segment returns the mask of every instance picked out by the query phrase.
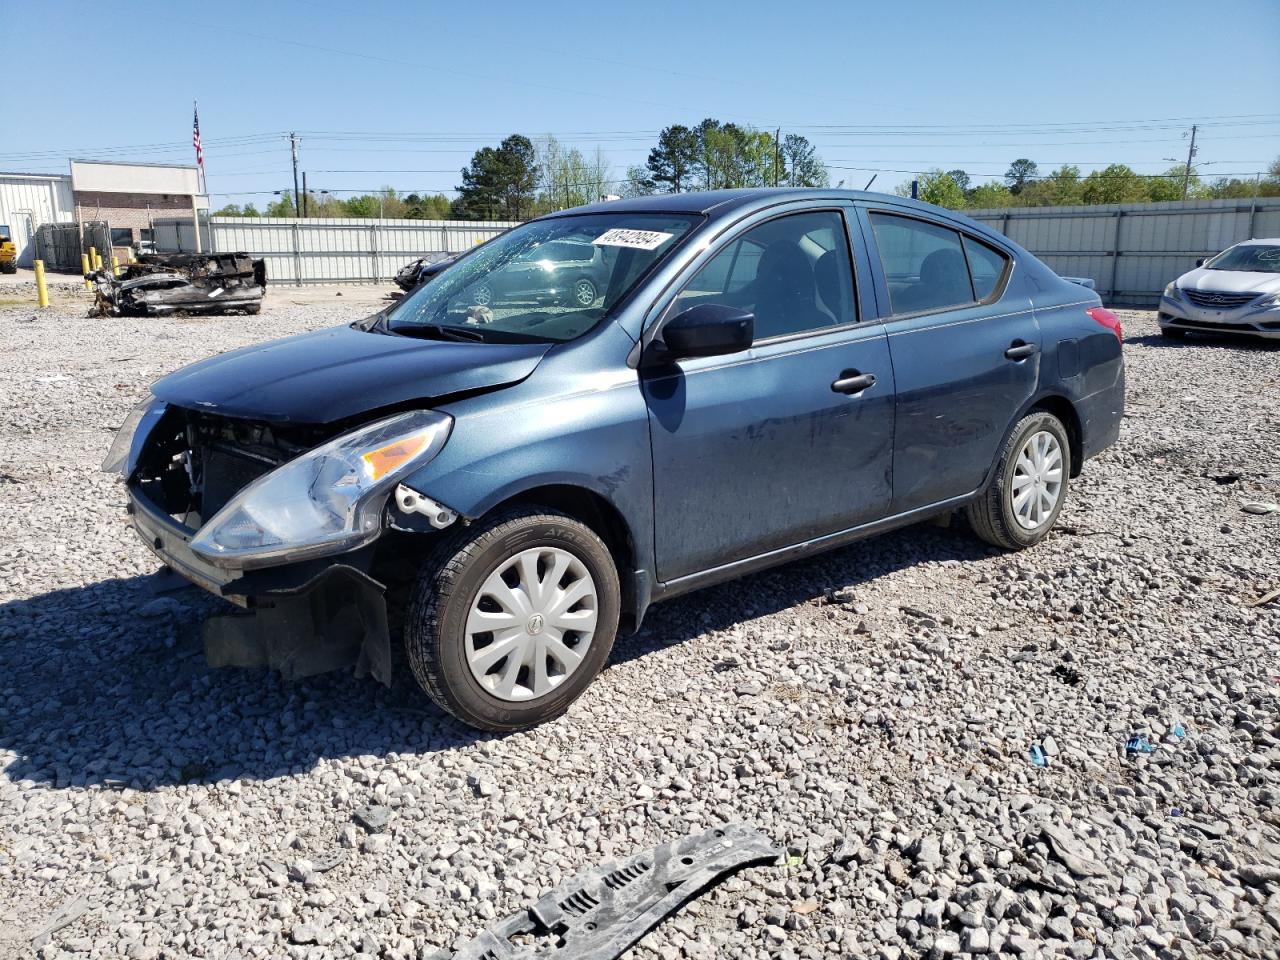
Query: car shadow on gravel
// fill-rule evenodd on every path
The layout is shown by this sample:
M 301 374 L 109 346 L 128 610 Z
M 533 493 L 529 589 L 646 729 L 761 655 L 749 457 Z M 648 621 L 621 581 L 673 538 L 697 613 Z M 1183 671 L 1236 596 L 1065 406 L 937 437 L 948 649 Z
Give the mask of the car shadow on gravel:
M 427 701 L 406 676 L 389 690 L 371 679 L 356 680 L 346 671 L 290 682 L 267 670 L 211 669 L 204 660 L 199 627 L 203 618 L 226 605 L 191 586 L 164 593 L 173 584 L 160 574 L 99 582 L 0 605 L 0 749 L 12 755 L 4 771 L 9 780 L 59 788 L 92 786 L 141 789 L 224 780 L 262 780 L 304 773 L 326 758 L 428 754 L 495 737 L 466 727 Z M 612 662 L 628 661 L 747 619 L 767 615 L 924 561 L 972 560 L 992 553 L 965 532 L 921 526 L 900 531 L 655 606 L 639 635 L 618 639 Z
M 0 750 L 13 753 L 3 772 L 10 779 L 54 787 L 97 785 L 141 789 L 225 779 L 262 780 L 306 772 L 322 759 L 363 755 L 420 754 L 449 749 L 491 736 L 464 726 L 419 695 L 409 681 L 388 689 L 371 679 L 354 679 L 347 670 L 291 682 L 268 670 L 211 669 L 204 660 L 200 627 L 203 618 L 227 606 L 194 587 L 157 595 L 161 574 L 105 581 L 0 605 Z
M 976 539 L 962 522 L 946 528 L 924 523 L 860 541 L 850 546 L 797 561 L 652 606 L 641 631 L 632 637 L 619 637 L 610 662 L 624 662 L 710 632 L 727 629 L 740 622 L 768 615 L 845 590 L 856 596 L 858 587 L 894 572 L 925 562 L 973 561 L 1001 552 Z M 944 615 L 947 611 L 941 607 L 928 612 Z

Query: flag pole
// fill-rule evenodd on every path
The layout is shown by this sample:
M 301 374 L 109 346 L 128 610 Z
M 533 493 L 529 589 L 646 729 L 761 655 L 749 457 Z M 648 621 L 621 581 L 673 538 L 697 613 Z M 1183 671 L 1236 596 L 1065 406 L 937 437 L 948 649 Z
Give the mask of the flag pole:
M 203 158 L 198 119 L 198 101 L 193 99 L 193 145 L 195 149 L 197 162 L 197 187 L 201 194 L 207 193 L 207 188 L 205 184 Z M 193 226 L 195 242 L 195 250 L 197 254 L 202 253 L 202 247 L 197 202 L 197 195 L 192 195 L 192 204 Z

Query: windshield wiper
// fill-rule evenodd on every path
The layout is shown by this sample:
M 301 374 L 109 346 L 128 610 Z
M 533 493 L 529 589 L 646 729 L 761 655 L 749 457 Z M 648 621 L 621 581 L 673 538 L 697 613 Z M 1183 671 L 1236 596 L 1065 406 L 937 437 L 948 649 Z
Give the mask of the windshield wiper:
M 392 328 L 392 332 L 407 336 L 462 342 L 485 342 L 486 338 L 480 330 L 463 328 L 440 324 L 402 324 Z

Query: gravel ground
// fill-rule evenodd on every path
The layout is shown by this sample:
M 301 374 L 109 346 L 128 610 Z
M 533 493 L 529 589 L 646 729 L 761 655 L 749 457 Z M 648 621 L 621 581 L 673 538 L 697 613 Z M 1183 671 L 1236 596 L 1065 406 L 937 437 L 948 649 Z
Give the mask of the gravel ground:
M 333 675 L 291 684 L 259 671 L 212 671 L 203 663 L 197 624 L 218 602 L 168 581 L 125 523 L 119 486 L 95 471 L 116 426 L 156 376 L 215 351 L 353 318 L 377 291 L 274 291 L 261 318 L 90 321 L 73 286 L 45 313 L 3 301 L 0 309 L 0 712 L 0 956 L 418 958 L 463 941 L 585 867 L 727 819 L 752 821 L 789 849 L 784 865 L 744 871 L 647 936 L 631 957 L 912 957 L 986 954 L 1087 957 L 1276 956 L 1280 948 L 1280 603 L 1254 604 L 1280 583 L 1280 516 L 1243 513 L 1244 501 L 1280 502 L 1280 349 L 1212 340 L 1162 343 L 1150 313 L 1124 313 L 1131 403 L 1121 444 L 1087 465 L 1052 538 L 1022 555 L 991 551 L 957 527 L 918 527 L 656 607 L 641 634 L 618 642 L 613 664 L 562 720 L 501 738 L 463 729 L 409 689 Z M 386 831 L 367 834 L 352 814 L 369 803 L 390 808 Z M 36 949 L 31 940 L 61 907 L 86 911 Z M 1126 753 L 1134 733 L 1156 750 Z

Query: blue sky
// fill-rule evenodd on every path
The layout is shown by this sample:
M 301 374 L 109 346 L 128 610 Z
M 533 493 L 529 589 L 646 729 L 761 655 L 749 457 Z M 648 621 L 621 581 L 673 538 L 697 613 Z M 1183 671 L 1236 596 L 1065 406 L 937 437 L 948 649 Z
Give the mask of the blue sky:
M 712 117 L 805 134 L 845 186 L 889 189 L 921 169 L 963 167 L 977 180 L 1000 176 L 1014 157 L 1029 156 L 1045 171 L 1065 161 L 1090 169 L 1121 161 L 1152 174 L 1187 154 L 1184 132 L 1197 119 L 1203 176 L 1252 173 L 1280 155 L 1280 0 L 1209 3 L 856 3 L 704 2 L 344 3 L 334 0 L 94 3 L 0 0 L 6 94 L 0 102 L 0 170 L 64 172 L 68 156 L 191 163 L 191 100 L 198 98 L 213 203 L 270 201 L 270 191 L 292 186 L 286 132 L 299 131 L 311 188 L 356 193 L 389 185 L 405 191 L 449 190 L 474 150 L 514 131 L 536 138 L 549 132 L 589 153 L 600 147 L 618 177 L 645 157 L 661 126 Z

